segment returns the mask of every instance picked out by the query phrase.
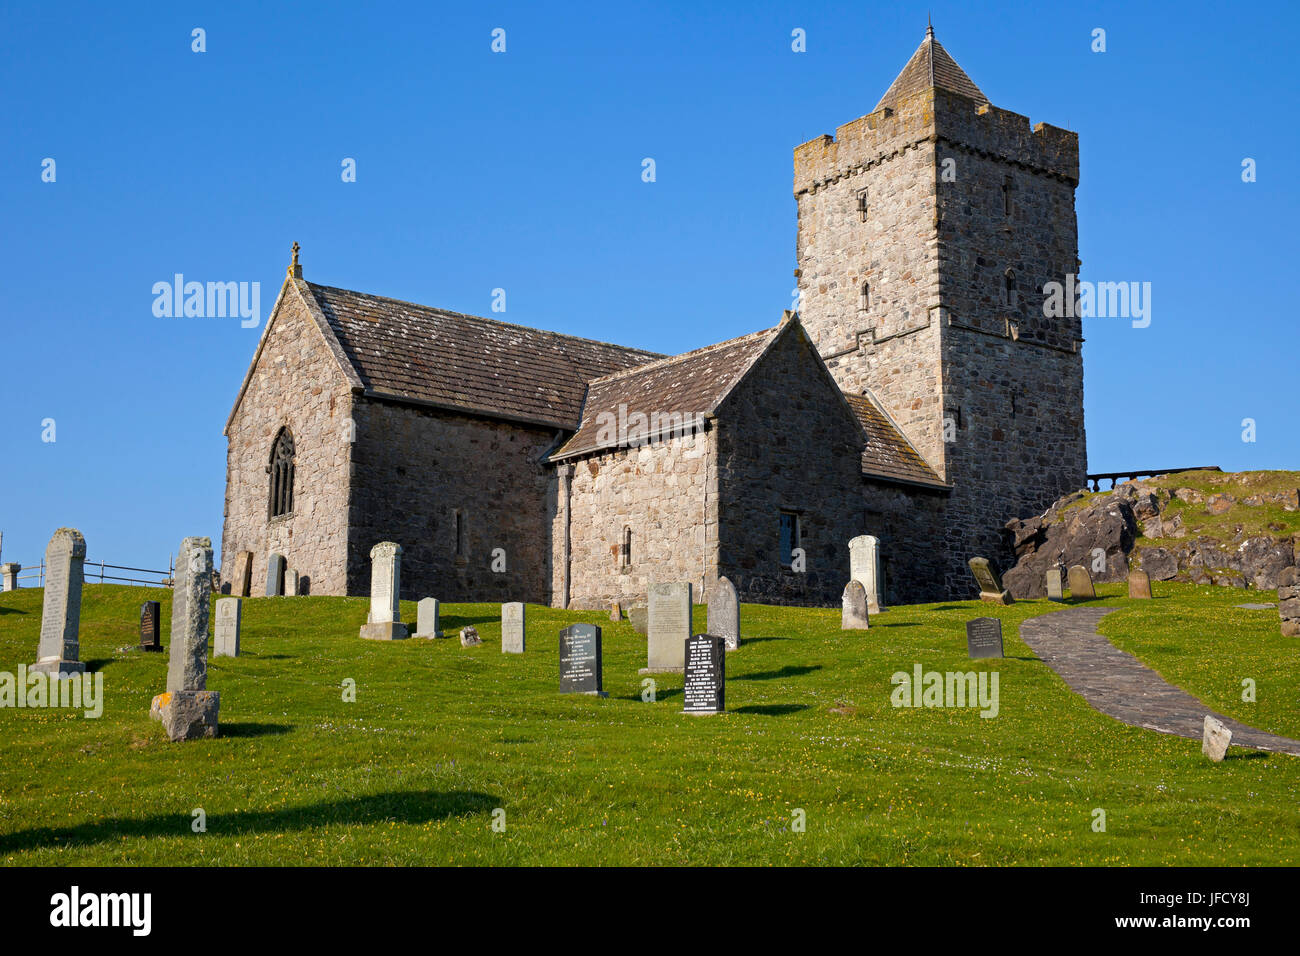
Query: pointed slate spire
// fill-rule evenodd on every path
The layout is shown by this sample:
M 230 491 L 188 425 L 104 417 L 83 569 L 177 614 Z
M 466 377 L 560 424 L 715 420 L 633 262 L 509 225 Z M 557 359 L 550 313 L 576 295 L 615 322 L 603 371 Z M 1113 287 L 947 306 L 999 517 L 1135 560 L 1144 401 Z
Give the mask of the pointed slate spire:
M 983 105 L 990 101 L 935 38 L 932 25 L 928 23 L 925 38 L 873 110 L 877 111 L 885 107 L 895 108 L 898 100 L 909 95 L 931 88 L 938 88 L 970 98 Z

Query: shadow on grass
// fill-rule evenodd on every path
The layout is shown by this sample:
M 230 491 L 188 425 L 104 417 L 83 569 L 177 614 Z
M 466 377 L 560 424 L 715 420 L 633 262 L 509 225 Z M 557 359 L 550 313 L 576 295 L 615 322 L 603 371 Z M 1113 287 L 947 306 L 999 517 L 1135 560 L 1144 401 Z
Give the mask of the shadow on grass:
M 239 835 L 301 831 L 329 825 L 362 825 L 384 823 L 420 824 L 461 816 L 490 813 L 495 807 L 503 805 L 499 797 L 472 791 L 395 791 L 297 807 L 210 814 L 207 819 L 208 834 Z M 183 837 L 191 833 L 191 814 L 187 811 L 136 818 L 115 818 L 65 827 L 40 827 L 0 836 L 0 854 L 52 847 L 80 846 L 116 841 L 122 838 Z
M 116 662 L 115 659 L 110 658 L 106 659 L 92 659 L 84 661 L 85 669 L 87 672 L 94 673 Z
M 784 636 L 750 637 L 744 636 L 741 640 L 741 646 L 748 644 L 753 644 L 776 641 L 787 641 L 793 638 Z
M 6 607 L 0 606 L 0 614 L 17 614 L 24 615 L 29 612 L 15 608 Z
M 679 689 L 662 689 L 656 688 L 655 698 L 656 702 L 682 696 L 683 691 Z M 624 700 L 636 703 L 643 701 L 639 693 L 613 698 L 620 700 Z
M 499 624 L 501 620 L 500 616 L 464 617 L 445 615 L 439 614 L 439 626 L 447 634 L 465 627 L 482 624 L 495 623 Z
M 809 709 L 810 705 L 794 704 L 774 704 L 772 705 L 748 705 L 736 708 L 730 712 L 735 713 L 757 714 L 767 716 L 782 716 Z
M 823 669 L 821 665 L 786 665 L 778 670 L 758 672 L 744 675 L 728 676 L 728 680 L 742 681 L 746 680 L 753 681 L 771 680 L 805 675 Z
M 235 722 L 231 723 L 219 722 L 219 737 L 231 737 L 248 738 L 264 736 L 283 735 L 295 729 L 295 725 L 249 722 Z

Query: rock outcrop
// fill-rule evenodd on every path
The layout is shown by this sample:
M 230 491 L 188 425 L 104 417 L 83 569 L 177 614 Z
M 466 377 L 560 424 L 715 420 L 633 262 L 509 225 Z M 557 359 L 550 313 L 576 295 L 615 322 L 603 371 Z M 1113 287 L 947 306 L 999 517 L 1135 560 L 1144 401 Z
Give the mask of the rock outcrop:
M 1300 511 L 1300 496 L 1295 489 L 1251 491 L 1262 472 L 1215 476 L 1213 481 L 1223 489 L 1210 492 L 1177 485 L 1178 475 L 1121 484 L 1108 493 L 1075 492 L 1058 500 L 1041 516 L 1006 523 L 1018 563 L 1003 576 L 1004 586 L 1017 598 L 1045 597 L 1045 573 L 1059 564 L 1086 566 L 1097 583 L 1123 581 L 1131 568 L 1141 568 L 1155 581 L 1171 580 L 1268 590 L 1280 587 L 1283 571 L 1300 563 L 1300 535 L 1294 534 L 1295 520 L 1267 521 L 1269 513 Z

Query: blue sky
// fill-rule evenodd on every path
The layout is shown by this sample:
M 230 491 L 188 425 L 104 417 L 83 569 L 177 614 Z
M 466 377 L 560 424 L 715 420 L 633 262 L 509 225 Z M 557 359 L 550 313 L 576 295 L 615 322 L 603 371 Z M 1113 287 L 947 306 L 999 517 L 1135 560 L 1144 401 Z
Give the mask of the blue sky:
M 996 105 L 1080 132 L 1082 181 L 1077 194 L 1083 279 L 1152 282 L 1151 327 L 1098 318 L 1085 323 L 1085 389 L 1090 471 L 1216 463 L 1228 469 L 1300 468 L 1294 307 L 1286 287 L 1295 271 L 1297 96 L 1292 45 L 1299 17 L 1291 4 L 1072 5 L 927 3 L 821 3 L 474 5 L 352 3 L 88 4 L 6 5 L 0 16 L 0 266 L 4 289 L 0 347 L 0 522 L 4 560 L 37 561 L 56 526 L 80 527 L 93 560 L 160 568 L 183 535 L 222 533 L 226 419 L 260 332 L 230 318 L 156 318 L 152 285 L 182 272 L 189 280 L 260 282 L 264 322 L 297 239 L 306 279 L 478 314 L 490 314 L 492 289 L 505 288 L 509 321 L 673 353 L 773 325 L 790 303 L 794 249 L 791 149 L 869 111 L 922 39 L 929 9 L 939 39 Z M 506 54 L 491 53 L 491 31 L 506 29 Z M 657 182 L 641 182 L 642 158 L 656 159 Z M 1244 157 L 1257 161 L 1258 182 L 1240 181 Z M 357 182 L 341 182 L 343 158 L 357 160 Z M 807 53 L 791 52 L 792 29 L 806 30 Z M 205 29 L 207 52 L 191 52 L 193 28 Z M 1096 27 L 1106 29 L 1106 53 L 1090 51 Z M 1242 419 L 1256 420 L 1256 442 L 1242 442 Z M 56 182 L 41 182 L 44 158 L 55 159 Z M 55 442 L 42 441 L 45 419 L 55 419 Z

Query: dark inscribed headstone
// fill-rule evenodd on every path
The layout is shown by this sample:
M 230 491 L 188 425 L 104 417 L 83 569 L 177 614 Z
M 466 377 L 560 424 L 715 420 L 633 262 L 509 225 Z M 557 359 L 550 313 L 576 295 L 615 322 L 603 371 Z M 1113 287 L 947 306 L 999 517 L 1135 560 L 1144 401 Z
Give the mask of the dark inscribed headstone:
M 603 690 L 601 627 L 586 623 L 578 623 L 562 629 L 559 636 L 560 674 L 560 693 L 580 693 L 603 697 L 608 696 Z
M 1152 598 L 1150 579 L 1147 572 L 1140 570 L 1134 570 L 1129 573 L 1128 580 L 1129 598 L 1148 599 Z
M 1001 619 L 986 617 L 970 620 L 966 626 L 969 657 L 973 659 L 986 658 L 1003 658 L 1003 647 Z
M 697 715 L 717 714 L 725 711 L 725 663 L 726 641 L 721 637 L 703 634 L 686 639 L 685 646 L 684 707 L 682 713 Z
M 140 650 L 148 652 L 160 652 L 164 649 L 161 643 L 160 620 L 160 601 L 148 601 L 141 604 L 140 615 Z

